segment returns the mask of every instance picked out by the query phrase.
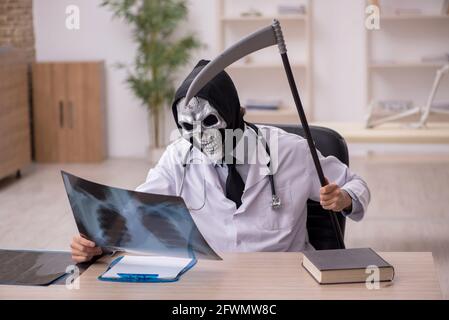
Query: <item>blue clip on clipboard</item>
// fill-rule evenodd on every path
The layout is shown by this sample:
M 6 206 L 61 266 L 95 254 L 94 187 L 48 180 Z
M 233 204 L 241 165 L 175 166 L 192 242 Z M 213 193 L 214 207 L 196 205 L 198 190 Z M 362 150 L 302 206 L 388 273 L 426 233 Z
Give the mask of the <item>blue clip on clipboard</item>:
M 111 262 L 107 269 L 103 274 L 97 278 L 102 281 L 123 282 L 147 283 L 164 282 L 175 282 L 179 280 L 181 276 L 195 265 L 197 261 L 197 259 L 193 257 L 189 263 L 175 276 L 177 277 L 169 278 L 160 278 L 159 274 L 153 273 L 148 274 L 124 273 L 117 273 L 118 277 L 105 277 L 104 275 L 112 268 L 123 259 L 123 256 L 117 258 Z

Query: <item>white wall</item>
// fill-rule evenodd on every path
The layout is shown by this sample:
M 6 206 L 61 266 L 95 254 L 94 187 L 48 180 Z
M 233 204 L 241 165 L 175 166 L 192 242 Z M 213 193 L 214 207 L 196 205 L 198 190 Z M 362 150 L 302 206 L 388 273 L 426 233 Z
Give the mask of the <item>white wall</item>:
M 315 119 L 319 121 L 362 121 L 365 110 L 366 80 L 365 61 L 366 57 L 364 27 L 364 0 L 341 0 L 337 1 L 321 0 L 314 0 L 314 72 L 313 76 L 314 84 Z
M 112 14 L 105 8 L 99 6 L 100 0 L 34 0 L 33 12 L 36 42 L 36 61 L 104 60 L 106 67 L 107 131 L 109 155 L 113 157 L 141 157 L 146 155 L 147 149 L 149 143 L 146 110 L 126 87 L 124 80 L 126 76 L 125 71 L 114 67 L 117 62 L 129 63 L 133 60 L 135 46 L 132 42 L 130 28 L 122 22 L 116 19 L 112 20 Z M 191 20 L 195 22 L 193 30 L 201 30 L 197 33 L 205 43 L 212 43 L 215 36 L 211 25 L 215 26 L 208 15 L 205 20 L 200 13 L 213 9 L 213 1 L 202 0 L 192 2 L 191 15 Z M 72 4 L 77 5 L 80 9 L 80 30 L 68 30 L 65 26 L 65 7 Z M 209 46 L 204 52 L 215 50 L 214 46 Z
M 148 143 L 148 132 L 146 111 L 133 96 L 123 82 L 126 73 L 113 67 L 116 62 L 130 62 L 134 54 L 134 49 L 129 28 L 123 22 L 111 19 L 112 15 L 107 9 L 99 6 L 100 0 L 34 0 L 34 15 L 37 61 L 83 60 L 102 59 L 106 61 L 108 142 L 110 157 L 140 157 L 146 155 Z M 319 121 L 362 121 L 365 111 L 366 80 L 365 73 L 366 60 L 364 26 L 364 0 L 314 0 L 314 40 L 313 44 L 314 58 L 314 97 L 315 119 Z M 180 74 L 180 78 L 186 74 L 199 57 L 212 58 L 217 54 L 217 43 L 216 0 L 190 0 L 190 16 L 186 27 L 196 32 L 207 47 L 201 51 L 188 67 Z M 65 29 L 65 7 L 70 4 L 79 5 L 81 12 L 81 29 L 75 32 Z M 167 117 L 167 122 L 171 124 L 171 113 Z
M 142 156 L 144 151 L 142 147 L 148 144 L 145 110 L 124 86 L 123 82 L 125 71 L 114 68 L 113 64 L 117 62 L 129 62 L 132 58 L 134 50 L 134 45 L 131 40 L 131 35 L 128 28 L 117 20 L 111 20 L 111 14 L 105 9 L 98 6 L 99 1 L 85 0 L 35 0 L 33 9 L 36 41 L 36 61 L 105 60 L 106 70 L 106 90 L 108 141 L 108 148 L 111 156 Z M 73 31 L 66 28 L 65 23 L 66 16 L 65 11 L 66 5 L 75 4 L 80 7 L 80 30 Z

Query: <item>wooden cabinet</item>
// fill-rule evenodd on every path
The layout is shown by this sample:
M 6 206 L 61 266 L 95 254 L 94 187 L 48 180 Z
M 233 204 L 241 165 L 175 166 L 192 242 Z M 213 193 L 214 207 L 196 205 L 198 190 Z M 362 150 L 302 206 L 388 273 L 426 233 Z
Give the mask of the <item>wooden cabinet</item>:
M 0 48 L 0 178 L 17 172 L 22 168 L 31 162 L 31 146 L 29 114 L 28 66 L 24 56 L 16 50 Z
M 96 162 L 104 160 L 106 151 L 105 143 L 104 108 L 104 66 L 102 62 L 66 62 L 62 63 L 34 63 L 33 68 L 33 102 L 35 147 L 36 161 L 41 162 Z

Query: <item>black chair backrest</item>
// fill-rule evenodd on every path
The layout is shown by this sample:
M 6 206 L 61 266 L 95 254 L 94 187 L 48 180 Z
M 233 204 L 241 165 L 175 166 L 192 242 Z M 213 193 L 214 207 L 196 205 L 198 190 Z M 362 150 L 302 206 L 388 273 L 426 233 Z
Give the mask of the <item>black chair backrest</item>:
M 323 209 L 319 203 L 308 199 L 307 208 L 307 226 L 309 241 L 317 250 L 334 249 L 338 249 L 338 242 L 327 210 Z M 334 156 L 343 163 L 349 166 L 349 159 L 347 146 L 343 137 L 334 130 L 327 128 L 315 126 L 310 126 L 311 134 L 318 150 L 325 156 Z M 304 131 L 301 125 L 272 125 L 293 134 L 296 134 L 304 137 Z M 337 216 L 343 235 L 344 235 L 346 218 L 339 212 Z

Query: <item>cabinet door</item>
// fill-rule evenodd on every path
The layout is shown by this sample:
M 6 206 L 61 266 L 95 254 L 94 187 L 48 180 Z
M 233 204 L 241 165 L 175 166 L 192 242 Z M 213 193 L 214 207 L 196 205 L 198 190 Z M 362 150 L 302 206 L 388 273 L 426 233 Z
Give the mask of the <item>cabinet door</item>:
M 85 143 L 84 137 L 85 125 L 83 118 L 83 112 L 85 105 L 85 101 L 87 98 L 84 88 L 85 84 L 84 85 L 83 63 L 66 63 L 65 68 L 64 79 L 67 85 L 66 97 L 64 101 L 65 123 L 60 136 L 60 149 L 64 151 L 61 152 L 61 161 L 66 162 L 80 162 L 84 161 L 85 156 L 83 144 Z
M 102 63 L 92 62 L 84 62 L 80 63 L 71 63 L 67 65 L 67 98 L 66 102 L 67 118 L 67 125 L 65 139 L 69 149 L 65 159 L 66 161 L 87 162 L 100 161 L 104 159 L 104 135 L 103 90 Z
M 84 137 L 85 141 L 84 145 L 85 149 L 86 161 L 104 161 L 106 151 L 105 144 L 105 124 L 104 126 L 105 116 L 104 89 L 104 64 L 101 62 L 93 62 L 84 64 L 85 86 L 85 93 L 88 98 L 85 101 L 85 109 L 83 114 L 83 118 L 85 125 Z
M 59 161 L 59 131 L 63 124 L 63 104 L 64 84 L 60 77 L 56 80 L 55 75 L 60 76 L 60 68 L 58 65 L 49 63 L 37 63 L 33 65 L 32 79 L 33 77 L 33 103 L 34 137 L 36 161 L 41 162 L 55 162 Z
M 35 131 L 36 160 L 43 162 L 79 162 L 100 161 L 104 160 L 105 154 L 104 137 L 103 64 L 98 62 L 75 62 L 71 63 L 38 63 L 33 66 L 33 84 Z

